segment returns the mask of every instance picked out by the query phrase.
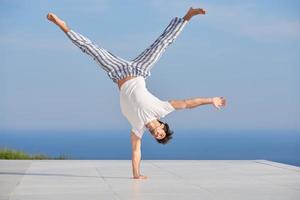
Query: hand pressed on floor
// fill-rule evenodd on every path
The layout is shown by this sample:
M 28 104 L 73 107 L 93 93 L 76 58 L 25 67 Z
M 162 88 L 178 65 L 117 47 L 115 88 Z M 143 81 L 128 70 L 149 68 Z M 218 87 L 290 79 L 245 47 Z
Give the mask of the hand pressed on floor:
M 148 179 L 148 177 L 143 175 L 138 175 L 140 176 L 133 177 L 133 179 Z

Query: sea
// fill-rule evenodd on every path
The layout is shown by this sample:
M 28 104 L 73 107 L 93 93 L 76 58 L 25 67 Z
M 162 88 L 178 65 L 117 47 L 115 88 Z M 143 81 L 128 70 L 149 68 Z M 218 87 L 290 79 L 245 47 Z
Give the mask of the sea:
M 173 137 L 168 144 L 164 145 L 157 143 L 153 137 L 147 132 L 145 132 L 142 141 L 142 159 L 145 160 L 258 160 L 263 159 L 287 164 L 291 165 L 300 166 L 300 130 L 234 130 L 230 131 L 212 130 L 175 130 Z M 0 148 L 9 148 L 24 151 L 30 154 L 44 154 L 52 157 L 56 157 L 62 155 L 69 159 L 98 160 L 131 160 L 131 154 L 130 132 L 127 130 L 88 130 L 62 131 L 36 130 L 32 131 L 10 130 L 2 130 L 0 133 Z

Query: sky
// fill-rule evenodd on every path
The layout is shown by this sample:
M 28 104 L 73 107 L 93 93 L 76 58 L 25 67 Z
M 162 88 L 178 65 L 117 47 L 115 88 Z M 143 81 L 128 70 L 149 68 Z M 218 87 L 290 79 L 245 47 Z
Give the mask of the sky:
M 227 106 L 219 111 L 209 104 L 195 109 L 175 111 L 164 119 L 172 129 L 249 130 L 255 129 L 288 130 L 300 130 L 299 84 L 300 38 L 300 3 L 296 0 L 246 0 L 242 1 L 228 0 L 206 0 L 200 1 L 184 0 L 149 0 L 145 1 L 135 0 L 0 0 L 0 130 L 103 130 L 130 129 L 130 125 L 122 115 L 120 109 L 118 88 L 92 59 L 80 51 L 66 36 L 62 31 L 46 19 L 47 12 L 53 12 L 66 21 L 70 28 L 84 35 L 100 46 L 125 59 L 133 59 L 158 37 L 173 17 L 182 17 L 190 6 L 207 8 L 207 15 L 194 17 L 188 24 L 177 39 L 168 49 L 152 69 L 152 74 L 146 81 L 148 90 L 162 100 L 183 99 L 195 97 L 205 97 L 222 96 L 227 99 Z

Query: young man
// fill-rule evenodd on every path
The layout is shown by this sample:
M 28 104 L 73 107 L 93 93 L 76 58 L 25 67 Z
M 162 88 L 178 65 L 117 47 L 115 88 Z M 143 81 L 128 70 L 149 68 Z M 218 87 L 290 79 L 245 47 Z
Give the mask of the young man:
M 141 146 L 141 139 L 145 130 L 148 129 L 152 136 L 161 144 L 166 144 L 172 137 L 173 132 L 169 128 L 168 124 L 158 120 L 175 110 L 182 109 L 194 108 L 201 105 L 211 104 L 219 109 L 226 104 L 224 97 L 200 98 L 196 98 L 181 100 L 177 100 L 163 101 L 152 95 L 146 88 L 145 79 L 151 75 L 150 70 L 155 62 L 156 62 L 165 50 L 177 37 L 191 18 L 196 15 L 204 15 L 206 11 L 200 8 L 196 9 L 190 8 L 183 18 L 174 17 L 165 30 L 151 46 L 144 51 L 136 58 L 130 61 L 125 60 L 92 43 L 89 39 L 75 32 L 68 27 L 65 22 L 52 13 L 47 14 L 47 18 L 59 27 L 70 39 L 78 47 L 85 53 L 91 56 L 106 72 L 109 77 L 118 85 L 120 92 L 120 104 L 122 112 L 132 126 L 131 132 L 132 154 L 132 166 L 133 178 L 138 179 L 146 179 L 147 177 L 140 174 Z

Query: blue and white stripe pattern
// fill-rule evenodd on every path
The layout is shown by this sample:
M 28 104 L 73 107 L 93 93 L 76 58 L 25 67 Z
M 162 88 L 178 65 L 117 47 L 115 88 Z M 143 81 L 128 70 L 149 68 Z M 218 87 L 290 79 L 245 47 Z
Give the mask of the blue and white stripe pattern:
M 167 27 L 164 31 L 152 45 L 144 51 L 136 58 L 131 61 L 128 61 L 114 55 L 105 49 L 101 48 L 94 44 L 87 38 L 78 33 L 71 30 L 66 33 L 73 43 L 81 49 L 85 53 L 91 56 L 107 73 L 110 78 L 116 83 L 120 80 L 128 76 L 141 76 L 145 78 L 151 75 L 150 70 L 155 62 L 157 62 L 160 57 L 165 50 L 177 37 L 183 29 L 187 22 L 183 18 L 174 17 L 171 21 Z

